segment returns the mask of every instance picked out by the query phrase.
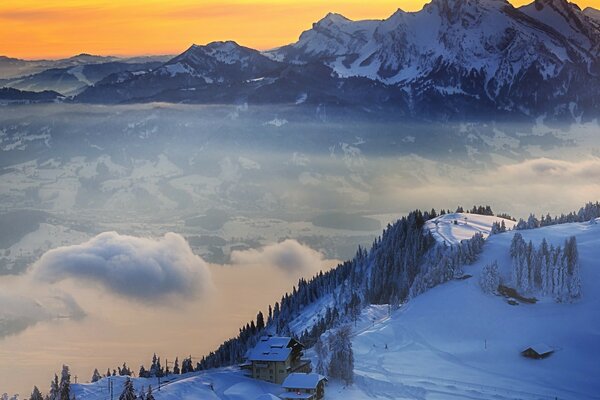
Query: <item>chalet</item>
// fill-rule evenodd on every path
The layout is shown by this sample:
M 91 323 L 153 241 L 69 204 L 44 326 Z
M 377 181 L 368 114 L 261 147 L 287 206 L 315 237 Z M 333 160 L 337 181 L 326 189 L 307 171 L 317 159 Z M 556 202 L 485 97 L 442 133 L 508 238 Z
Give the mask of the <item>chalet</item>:
M 297 372 L 311 372 L 310 360 L 302 359 L 304 346 L 296 340 L 290 337 L 283 337 L 263 336 L 259 340 L 255 347 L 247 353 L 247 361 L 241 368 L 248 370 L 252 378 L 280 384 L 287 378 L 289 374 Z
M 284 400 L 300 399 L 307 400 L 320 400 L 324 398 L 324 386 L 328 379 L 323 376 L 315 373 L 291 373 L 284 381 L 282 385 L 286 392 L 280 395 L 280 398 Z
M 549 356 L 554 352 L 554 349 L 549 346 L 545 344 L 537 344 L 532 346 L 528 347 L 522 351 L 521 350 L 521 355 L 528 358 L 539 359 L 547 358 Z

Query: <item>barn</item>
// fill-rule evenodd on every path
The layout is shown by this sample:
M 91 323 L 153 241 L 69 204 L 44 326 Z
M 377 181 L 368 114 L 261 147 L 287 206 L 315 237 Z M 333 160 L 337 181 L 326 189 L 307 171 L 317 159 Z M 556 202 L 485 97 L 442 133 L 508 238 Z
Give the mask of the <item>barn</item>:
M 554 348 L 542 343 L 530 346 L 521 351 L 521 355 L 528 358 L 537 359 L 543 359 L 548 357 L 554 352 Z

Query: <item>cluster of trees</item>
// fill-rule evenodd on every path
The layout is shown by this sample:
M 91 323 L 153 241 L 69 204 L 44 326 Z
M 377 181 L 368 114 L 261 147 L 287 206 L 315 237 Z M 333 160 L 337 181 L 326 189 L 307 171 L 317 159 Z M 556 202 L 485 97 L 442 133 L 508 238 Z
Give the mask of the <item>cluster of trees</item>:
M 527 221 L 520 219 L 515 227 L 516 230 L 532 229 L 547 226 L 567 223 L 582 222 L 586 222 L 600 217 L 600 202 L 590 202 L 576 212 L 571 212 L 568 214 L 562 214 L 559 216 L 551 217 L 550 214 L 543 216 L 539 220 L 533 213 L 528 217 Z
M 527 244 L 520 234 L 516 233 L 513 238 L 510 250 L 512 262 L 512 282 L 516 289 L 524 293 L 538 293 L 544 296 L 552 296 L 556 301 L 561 302 L 569 301 L 578 298 L 581 294 L 581 283 L 577 244 L 574 235 L 566 240 L 563 247 L 550 245 L 549 246 L 545 238 L 537 249 L 531 241 Z
M 426 221 L 437 216 L 435 210 L 423 212 L 416 210 L 394 223 L 387 226 L 382 235 L 375 240 L 369 250 L 360 247 L 353 259 L 342 263 L 330 271 L 321 272 L 309 280 L 301 279 L 291 292 L 286 294 L 268 310 L 266 317 L 260 312 L 255 321 L 251 321 L 241 328 L 237 337 L 227 340 L 217 350 L 202 358 L 196 369 L 206 369 L 230 365 L 241 362 L 247 351 L 254 346 L 259 338 L 266 333 L 284 335 L 299 334 L 301 342 L 308 346 L 315 344 L 323 332 L 355 320 L 367 304 L 390 304 L 396 306 L 404 302 L 411 296 L 415 296 L 429 288 L 461 274 L 463 265 L 474 261 L 481 250 L 483 238 L 480 234 L 456 246 L 445 246 L 437 243 L 430 233 L 422 228 Z M 303 332 L 290 332 L 290 324 L 302 311 L 305 307 L 328 297 L 315 323 Z
M 448 246 L 446 243 L 434 247 L 427 253 L 417 276 L 414 280 L 410 290 L 410 297 L 415 297 L 436 286 L 450 280 L 459 278 L 464 275 L 463 266 L 475 262 L 483 249 L 484 241 L 482 234 L 478 233 L 468 240 L 463 240 L 457 245 Z
M 495 221 L 492 225 L 490 234 L 492 235 L 505 232 L 507 231 L 507 228 L 503 219 L 500 223 L 496 222 Z
M 29 400 L 74 400 L 76 396 L 71 395 L 70 380 L 71 376 L 69 368 L 67 365 L 63 365 L 61 373 L 60 380 L 57 374 L 54 375 L 54 379 L 51 381 L 49 393 L 44 397 L 36 385 L 35 385 Z
M 317 373 L 342 380 L 348 385 L 353 382 L 354 359 L 351 340 L 352 328 L 348 325 L 343 325 L 324 340 L 322 336 L 318 338 L 315 344 L 315 352 L 317 356 L 317 360 L 316 371 Z
M 138 395 L 136 393 L 132 382 L 128 377 L 124 383 L 123 391 L 119 397 L 119 400 L 155 400 L 153 395 L 151 386 L 148 387 L 147 393 L 143 387 L 142 387 Z

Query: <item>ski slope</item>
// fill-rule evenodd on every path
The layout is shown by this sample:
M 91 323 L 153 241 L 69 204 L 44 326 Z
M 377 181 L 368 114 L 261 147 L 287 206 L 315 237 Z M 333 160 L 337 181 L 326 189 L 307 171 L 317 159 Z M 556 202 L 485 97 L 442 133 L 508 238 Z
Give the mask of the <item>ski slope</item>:
M 471 238 L 477 233 L 481 233 L 486 239 L 491 231 L 492 225 L 497 221 L 500 225 L 503 221 L 507 229 L 512 229 L 516 223 L 514 221 L 493 216 L 465 213 L 452 213 L 439 216 L 426 222 L 425 226 L 431 233 L 437 241 L 446 243 L 450 245 L 459 243 L 462 240 Z
M 378 399 L 409 399 L 430 400 L 453 399 L 502 400 L 514 399 L 531 400 L 575 400 L 600 399 L 600 270 L 600 224 L 580 223 L 559 225 L 520 232 L 526 241 L 532 240 L 537 246 L 544 237 L 553 245 L 560 245 L 571 235 L 577 236 L 582 278 L 582 298 L 573 304 L 557 304 L 551 299 L 542 298 L 537 304 L 509 305 L 505 298 L 482 293 L 478 284 L 478 276 L 484 265 L 496 260 L 504 277 L 509 280 L 510 270 L 509 248 L 514 231 L 491 236 L 487 241 L 479 260 L 464 270 L 473 278 L 443 284 L 413 299 L 389 316 L 387 306 L 371 306 L 364 310 L 354 332 L 355 383 L 348 387 L 332 379 L 326 387 L 326 400 Z M 254 399 L 271 394 L 281 394 L 281 387 L 245 377 L 234 368 L 188 374 L 154 392 L 156 399 Z M 78 399 L 107 399 L 106 378 L 95 384 L 72 385 Z M 555 349 L 555 353 L 545 360 L 526 359 L 519 354 L 524 347 L 543 342 Z M 452 228 L 446 238 L 456 240 L 469 231 Z M 155 384 L 155 379 L 135 379 L 135 388 Z M 115 383 L 115 399 L 119 396 L 122 382 Z

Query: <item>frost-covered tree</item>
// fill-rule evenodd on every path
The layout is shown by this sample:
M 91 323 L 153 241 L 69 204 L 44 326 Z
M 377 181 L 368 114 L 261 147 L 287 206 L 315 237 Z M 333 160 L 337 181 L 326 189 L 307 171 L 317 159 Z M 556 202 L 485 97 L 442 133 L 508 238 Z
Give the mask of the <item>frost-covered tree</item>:
M 492 263 L 485 266 L 482 271 L 479 281 L 480 286 L 484 293 L 495 293 L 500 285 L 500 276 L 497 261 L 493 261 Z
M 50 389 L 47 396 L 49 400 L 59 400 L 60 398 L 60 393 L 58 376 L 55 374 L 54 378 L 51 382 Z
M 512 282 L 516 290 L 525 293 L 538 293 L 544 296 L 551 296 L 558 302 L 570 301 L 579 297 L 581 288 L 581 280 L 579 271 L 578 252 L 575 236 L 565 240 L 564 248 L 549 246 L 545 238 L 536 250 L 531 241 L 526 245 L 520 234 L 516 233 L 513 238 L 510 251 L 512 259 Z
M 29 399 L 32 400 L 43 400 L 43 397 L 40 391 L 35 385 L 31 395 Z
M 59 386 L 59 400 L 71 400 L 70 385 L 70 377 L 71 377 L 69 368 L 67 365 L 63 365 L 61 374 L 61 378 Z
M 349 325 L 345 325 L 340 327 L 337 332 L 329 337 L 329 346 L 331 354 L 331 360 L 328 367 L 328 375 L 331 377 L 341 379 L 348 385 L 353 382 L 353 378 L 354 360 L 351 339 L 351 334 L 352 330 Z
M 322 375 L 326 375 L 328 370 L 329 359 L 328 354 L 329 354 L 326 343 L 322 339 L 320 335 L 315 344 L 314 348 L 317 358 L 316 372 Z
M 155 400 L 155 399 L 152 392 L 152 386 L 149 386 L 148 389 L 148 391 L 145 398 L 147 400 Z
M 119 395 L 119 400 L 136 400 L 137 398 L 131 379 L 128 377 L 125 382 L 123 390 L 120 396 Z

